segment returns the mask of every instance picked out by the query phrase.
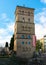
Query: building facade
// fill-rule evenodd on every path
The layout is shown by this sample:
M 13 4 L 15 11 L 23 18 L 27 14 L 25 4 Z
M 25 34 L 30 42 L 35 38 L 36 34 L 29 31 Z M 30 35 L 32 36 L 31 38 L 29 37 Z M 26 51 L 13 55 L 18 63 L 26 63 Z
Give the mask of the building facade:
M 30 57 L 32 57 L 34 50 L 35 52 L 35 47 L 34 43 L 36 42 L 32 40 L 35 38 L 35 30 L 34 17 L 34 9 L 32 8 L 30 8 L 19 6 L 16 7 L 15 16 L 15 20 L 14 33 L 14 51 L 16 51 L 17 56 L 29 58 Z M 34 37 L 33 38 L 33 36 L 34 36 Z M 33 45 L 34 45 L 34 46 L 33 46 Z

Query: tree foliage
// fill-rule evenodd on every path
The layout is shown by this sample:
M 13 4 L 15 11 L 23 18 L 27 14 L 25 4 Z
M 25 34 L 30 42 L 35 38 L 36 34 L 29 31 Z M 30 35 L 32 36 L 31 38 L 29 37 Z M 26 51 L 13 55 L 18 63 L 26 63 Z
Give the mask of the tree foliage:
M 42 50 L 42 43 L 38 40 L 37 39 L 36 45 L 36 49 L 38 52 L 41 48 Z
M 8 47 L 8 42 L 6 42 L 5 47 Z
M 10 50 L 13 50 L 14 46 L 14 35 L 13 35 L 10 41 Z

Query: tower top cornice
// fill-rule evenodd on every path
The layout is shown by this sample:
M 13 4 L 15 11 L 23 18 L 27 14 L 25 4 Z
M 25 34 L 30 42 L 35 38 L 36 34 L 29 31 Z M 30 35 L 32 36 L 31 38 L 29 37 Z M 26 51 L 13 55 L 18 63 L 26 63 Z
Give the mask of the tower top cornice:
M 33 8 L 31 8 L 23 6 L 17 6 L 16 9 L 18 8 L 22 8 L 29 9 L 36 10 Z

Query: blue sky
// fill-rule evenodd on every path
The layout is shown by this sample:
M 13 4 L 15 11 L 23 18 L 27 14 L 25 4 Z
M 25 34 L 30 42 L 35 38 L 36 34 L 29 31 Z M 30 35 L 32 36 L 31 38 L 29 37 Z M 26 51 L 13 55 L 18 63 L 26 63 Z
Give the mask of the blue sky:
M 37 39 L 39 39 L 43 37 L 46 33 L 46 0 L 0 0 L 0 46 L 5 46 L 5 43 L 6 41 L 10 43 L 10 40 L 14 32 L 14 26 L 15 20 L 14 22 L 15 16 L 14 17 L 15 14 L 14 13 L 17 5 L 22 6 L 33 8 L 35 8 L 34 15 L 35 29 L 35 33 L 37 37 Z

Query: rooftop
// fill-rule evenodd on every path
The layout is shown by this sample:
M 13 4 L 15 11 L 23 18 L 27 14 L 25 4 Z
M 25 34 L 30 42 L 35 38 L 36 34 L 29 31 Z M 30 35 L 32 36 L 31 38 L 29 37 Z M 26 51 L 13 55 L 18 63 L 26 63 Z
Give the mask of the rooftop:
M 34 8 L 31 8 L 23 6 L 18 6 L 15 8 L 20 7 L 18 8 L 23 8 L 35 10 Z

